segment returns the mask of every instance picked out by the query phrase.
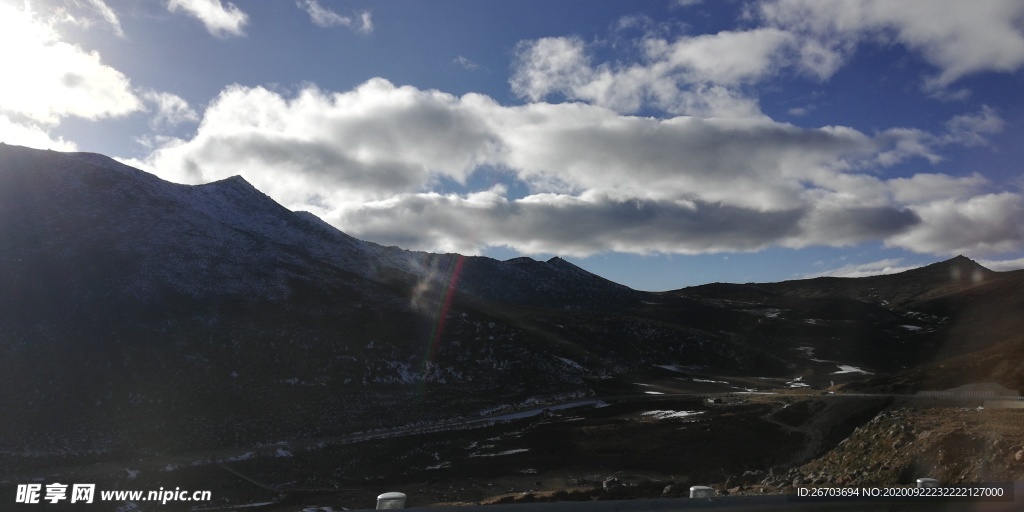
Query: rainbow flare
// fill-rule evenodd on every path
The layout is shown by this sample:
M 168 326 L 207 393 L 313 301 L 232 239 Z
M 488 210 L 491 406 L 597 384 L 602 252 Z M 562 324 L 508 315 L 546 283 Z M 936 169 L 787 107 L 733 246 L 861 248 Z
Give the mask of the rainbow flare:
M 448 266 L 445 270 L 447 277 L 447 286 L 445 290 L 443 299 L 439 301 L 434 324 L 429 337 L 421 372 L 419 396 L 422 396 L 426 382 L 428 367 L 435 357 L 439 347 L 445 324 L 464 264 L 465 257 L 461 255 L 455 255 L 454 264 L 452 264 L 452 259 L 447 259 Z

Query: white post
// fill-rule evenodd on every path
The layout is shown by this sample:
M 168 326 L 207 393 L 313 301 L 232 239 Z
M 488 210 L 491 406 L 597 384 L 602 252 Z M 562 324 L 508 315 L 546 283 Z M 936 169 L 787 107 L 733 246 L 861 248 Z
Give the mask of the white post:
M 380 510 L 391 509 L 403 509 L 405 505 L 406 495 L 400 492 L 389 492 L 378 495 L 377 499 L 377 504 L 376 509 Z
M 715 492 L 713 488 L 706 486 L 690 486 L 690 498 L 710 498 L 714 497 Z

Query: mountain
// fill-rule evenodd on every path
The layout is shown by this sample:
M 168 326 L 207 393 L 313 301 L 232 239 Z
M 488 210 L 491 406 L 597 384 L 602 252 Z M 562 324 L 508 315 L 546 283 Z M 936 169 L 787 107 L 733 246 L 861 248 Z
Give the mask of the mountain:
M 562 354 L 588 355 L 551 332 L 557 328 L 521 319 L 536 312 L 595 314 L 636 306 L 641 294 L 587 272 L 557 257 L 545 263 L 523 258 L 508 261 L 407 251 L 356 240 L 309 214 L 288 211 L 238 177 L 198 186 L 172 184 L 98 154 L 45 152 L 3 144 L 0 150 L 0 281 L 5 283 L 0 300 L 0 330 L 6 334 L 0 348 L 0 384 L 6 389 L 0 407 L 18 413 L 19 420 L 0 423 L 0 452 L 81 454 L 144 450 L 157 452 L 266 442 L 434 420 L 542 397 L 550 399 L 587 393 L 586 381 L 621 363 L 612 348 L 585 367 Z M 392 406 L 414 402 L 414 411 Z
M 596 276 L 559 258 L 507 260 L 408 251 L 354 239 L 310 214 L 289 211 L 238 177 L 198 186 L 172 184 L 99 154 L 47 152 L 0 144 L 0 388 L 0 408 L 8 413 L 0 423 L 0 464 L 15 469 L 264 444 L 478 416 L 483 412 L 607 393 L 636 392 L 632 376 L 640 375 L 692 386 L 713 375 L 746 376 L 753 382 L 799 382 L 820 387 L 865 378 L 896 379 L 907 389 L 938 384 L 931 365 L 946 357 L 974 357 L 971 377 L 1015 385 L 1020 375 L 986 353 L 1020 348 L 1021 272 L 997 273 L 961 257 L 899 274 L 855 279 L 825 278 L 765 284 L 714 284 L 661 293 L 639 292 Z
M 875 302 L 885 306 L 898 307 L 910 307 L 941 296 L 962 291 L 981 284 L 995 277 L 996 273 L 961 255 L 948 260 L 894 274 L 865 277 L 857 279 L 828 277 L 769 284 L 765 286 L 769 289 L 784 295 L 807 297 L 833 297 L 838 296 L 866 302 Z
M 1024 367 L 1020 362 L 1024 354 L 1024 305 L 1024 270 L 995 272 L 961 255 L 948 260 L 894 274 L 855 278 L 823 277 L 774 283 L 752 284 L 710 284 L 673 292 L 718 300 L 724 298 L 777 307 L 786 312 L 779 315 L 834 327 L 817 332 L 822 339 L 842 340 L 841 345 L 819 353 L 858 358 L 849 351 L 861 351 L 860 360 L 869 366 L 889 370 L 857 387 L 857 389 L 911 392 L 921 389 L 943 389 L 981 382 L 997 382 L 1012 389 L 1024 391 Z

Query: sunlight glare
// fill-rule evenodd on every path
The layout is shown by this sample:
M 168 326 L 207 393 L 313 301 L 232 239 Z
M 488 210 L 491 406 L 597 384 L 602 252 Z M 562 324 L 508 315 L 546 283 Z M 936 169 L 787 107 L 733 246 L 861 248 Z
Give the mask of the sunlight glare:
M 58 123 L 61 117 L 72 115 L 90 119 L 120 115 L 137 110 L 142 106 L 131 90 L 128 79 L 118 71 L 103 64 L 97 52 L 87 52 L 77 46 L 61 41 L 58 33 L 48 24 L 38 19 L 27 5 L 22 9 L 0 3 L 0 67 L 10 79 L 0 80 L 0 113 L 28 119 L 35 122 L 52 125 Z

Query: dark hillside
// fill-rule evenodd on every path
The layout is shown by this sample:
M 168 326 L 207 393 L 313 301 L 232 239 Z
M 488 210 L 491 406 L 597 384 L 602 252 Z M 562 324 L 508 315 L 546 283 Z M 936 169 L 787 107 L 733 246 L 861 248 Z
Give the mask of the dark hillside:
M 414 252 L 358 240 L 308 214 L 289 211 L 238 177 L 195 187 L 169 183 L 100 155 L 41 151 L 0 144 L 0 388 L 0 410 L 0 464 L 8 468 L 53 467 L 229 447 L 242 448 L 442 422 L 614 392 L 640 394 L 713 389 L 822 388 L 868 380 L 909 389 L 953 383 L 995 382 L 1020 389 L 1024 300 L 1024 272 L 995 273 L 961 257 L 894 275 L 854 279 L 823 278 L 770 284 L 714 284 L 663 293 L 638 292 L 585 271 L 564 260 L 496 259 Z

